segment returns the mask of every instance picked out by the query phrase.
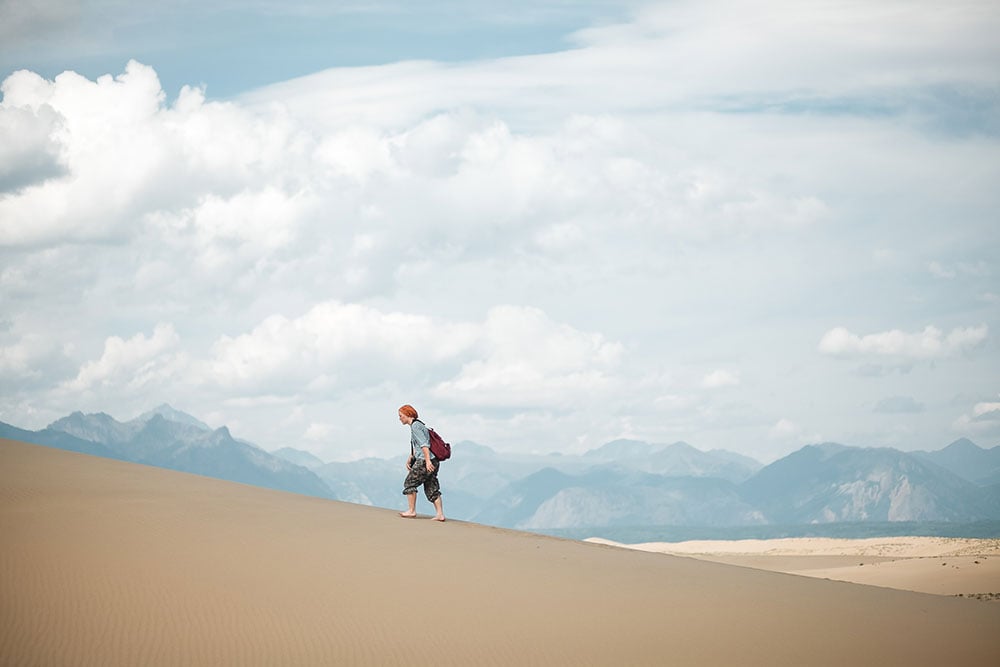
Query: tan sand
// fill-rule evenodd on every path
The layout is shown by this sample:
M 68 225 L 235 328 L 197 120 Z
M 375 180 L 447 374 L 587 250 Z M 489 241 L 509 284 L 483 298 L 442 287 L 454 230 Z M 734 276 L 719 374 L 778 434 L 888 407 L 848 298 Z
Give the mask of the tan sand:
M 943 595 L 961 595 L 979 599 L 1000 600 L 1000 539 L 981 539 L 926 537 L 886 537 L 861 539 L 793 538 L 765 540 L 696 541 L 626 545 L 596 538 L 587 541 L 657 553 L 690 556 L 702 560 L 813 577 Z
M 1000 605 L 816 579 L 552 538 L 464 523 L 400 519 L 396 512 L 328 501 L 7 441 L 0 441 L 0 665 L 599 665 L 991 665 L 1000 663 Z

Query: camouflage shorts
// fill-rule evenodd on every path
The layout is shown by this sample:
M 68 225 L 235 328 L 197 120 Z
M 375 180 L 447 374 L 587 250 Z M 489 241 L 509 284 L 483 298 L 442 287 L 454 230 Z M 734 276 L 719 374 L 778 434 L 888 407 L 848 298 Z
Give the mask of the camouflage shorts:
M 408 495 L 415 494 L 420 486 L 423 485 L 425 494 L 428 500 L 433 503 L 441 494 L 438 478 L 438 472 L 440 468 L 440 462 L 432 461 L 434 464 L 434 472 L 428 472 L 426 468 L 426 464 L 424 460 L 419 460 L 412 465 L 408 474 L 404 481 L 402 495 Z

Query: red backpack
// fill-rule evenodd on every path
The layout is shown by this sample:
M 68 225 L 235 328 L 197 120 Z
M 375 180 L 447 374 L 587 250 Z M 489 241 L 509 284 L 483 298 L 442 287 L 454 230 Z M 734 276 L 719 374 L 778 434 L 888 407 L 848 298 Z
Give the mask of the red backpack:
M 440 461 L 449 459 L 451 455 L 451 447 L 449 443 L 445 442 L 439 434 L 435 432 L 433 428 L 428 428 L 430 438 L 429 447 L 431 454 Z
M 439 434 L 435 432 L 433 428 L 428 428 L 430 440 L 429 445 L 430 453 L 439 461 L 444 461 L 450 458 L 451 454 L 451 447 L 449 443 L 445 442 Z

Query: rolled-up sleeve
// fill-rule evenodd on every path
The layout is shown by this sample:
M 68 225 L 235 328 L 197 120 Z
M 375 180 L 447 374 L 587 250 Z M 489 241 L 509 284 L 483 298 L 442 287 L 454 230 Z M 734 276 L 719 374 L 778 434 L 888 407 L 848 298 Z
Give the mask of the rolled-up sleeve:
M 413 448 L 414 455 L 419 455 L 421 448 L 429 447 L 430 436 L 426 426 L 420 422 L 414 421 L 411 425 L 411 444 Z

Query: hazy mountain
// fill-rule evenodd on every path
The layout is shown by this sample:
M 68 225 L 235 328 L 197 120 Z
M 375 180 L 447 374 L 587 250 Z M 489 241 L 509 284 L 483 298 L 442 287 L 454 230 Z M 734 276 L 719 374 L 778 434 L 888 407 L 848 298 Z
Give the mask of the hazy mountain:
M 329 498 L 337 497 L 324 482 L 309 470 L 272 455 L 248 443 L 234 439 L 226 427 L 210 430 L 197 420 L 176 411 L 159 409 L 123 424 L 104 413 L 86 415 L 76 412 L 51 424 L 47 430 L 61 432 L 98 445 L 112 453 L 116 458 L 270 488 Z M 39 436 L 33 435 L 22 438 L 30 443 L 36 441 Z M 173 421 L 165 417 L 164 413 L 182 420 Z
M 973 521 L 997 516 L 995 502 L 986 491 L 948 471 L 917 456 L 886 448 L 853 448 L 830 443 L 822 445 L 808 446 L 764 468 L 740 486 L 740 492 L 747 503 L 760 509 L 769 523 L 818 523 L 844 521 Z
M 588 451 L 582 456 L 592 463 L 604 463 L 621 462 L 627 460 L 642 460 L 651 456 L 654 450 L 654 446 L 646 442 L 628 439 L 618 439 L 607 443 L 600 447 Z
M 21 441 L 71 451 L 109 458 L 128 460 L 127 457 L 121 456 L 108 447 L 99 443 L 79 438 L 61 431 L 48 429 L 37 431 L 24 430 L 5 423 L 0 422 L 0 438 Z
M 134 420 L 126 423 L 120 423 L 106 413 L 96 413 L 85 415 L 81 412 L 77 411 L 50 424 L 47 428 L 51 430 L 60 431 L 92 442 L 103 443 L 114 446 L 128 441 L 139 430 L 144 426 L 145 421 Z
M 497 494 L 474 520 L 501 526 L 528 529 L 565 528 L 576 526 L 596 526 L 649 524 L 692 525 L 735 525 L 763 522 L 761 515 L 740 498 L 736 485 L 720 478 L 672 477 L 640 472 L 619 467 L 599 466 L 582 475 L 569 475 L 552 468 L 542 470 L 512 484 Z
M 445 463 L 440 474 L 448 516 L 508 527 L 540 530 L 611 526 L 736 526 L 843 522 L 968 521 L 1000 518 L 1000 484 L 996 478 L 1000 448 L 984 450 L 963 439 L 937 452 L 904 453 L 893 449 L 864 449 L 831 443 L 809 446 L 763 468 L 755 460 L 726 450 L 701 451 L 682 441 L 664 446 L 623 438 L 579 455 L 505 453 L 465 440 L 453 444 L 453 458 Z M 326 463 L 309 453 L 290 446 L 269 454 L 253 444 L 233 438 L 227 428 L 212 429 L 193 416 L 162 405 L 128 422 L 121 423 L 106 414 L 73 413 L 34 433 L 0 424 L 0 436 L 263 486 L 387 508 L 403 508 L 404 448 L 395 458 Z M 429 507 L 421 494 L 418 509 Z
M 284 447 L 270 452 L 275 456 L 309 469 L 314 469 L 326 464 L 325 462 L 309 452 L 289 447 Z
M 208 425 L 189 414 L 175 409 L 166 403 L 161 405 L 139 416 L 136 421 L 146 422 L 156 415 L 160 415 L 168 421 L 189 425 L 207 431 L 213 430 Z
M 596 449 L 586 452 L 582 458 L 590 464 L 597 463 L 623 465 L 636 470 L 668 476 L 712 477 L 724 479 L 736 483 L 744 481 L 761 468 L 761 464 L 752 458 L 723 450 L 702 451 L 684 442 L 678 442 L 668 445 L 656 445 L 634 440 L 616 440 Z
M 327 463 L 314 469 L 315 473 L 334 490 L 341 499 L 354 503 L 384 507 L 397 507 L 401 498 L 402 481 L 406 473 L 404 468 L 405 460 L 401 457 L 394 460 L 368 458 L 350 462 L 337 462 Z
M 984 449 L 967 439 L 963 438 L 955 441 L 941 450 L 928 452 L 922 451 L 914 454 L 945 468 L 965 479 L 981 485 L 990 485 L 1000 483 L 1000 446 L 989 449 Z
M 404 456 L 391 459 L 368 458 L 350 462 L 336 462 L 325 464 L 313 470 L 344 501 L 395 509 L 405 508 L 405 500 L 401 492 L 406 473 Z M 480 469 L 467 459 L 454 466 L 454 458 L 442 464 L 441 474 L 442 491 L 445 501 L 446 513 L 455 519 L 470 520 L 486 503 L 493 490 L 485 493 L 475 487 L 474 476 L 482 479 L 491 478 L 493 474 L 487 468 L 481 475 L 474 471 Z M 476 446 L 462 449 L 463 453 L 470 458 L 488 448 Z M 419 491 L 418 512 L 425 501 L 423 491 Z M 492 488 L 492 484 L 487 484 L 482 488 Z
M 586 465 L 577 457 L 544 456 L 528 454 L 502 455 L 491 448 L 468 441 L 453 443 L 453 457 L 442 465 L 441 478 L 447 513 L 457 519 L 470 519 L 478 513 L 498 491 L 515 481 L 533 473 L 557 460 L 574 469 L 582 469 Z M 405 454 L 391 459 L 368 458 L 356 461 L 328 463 L 313 469 L 343 500 L 382 507 L 397 508 L 402 501 L 401 489 L 405 473 Z

